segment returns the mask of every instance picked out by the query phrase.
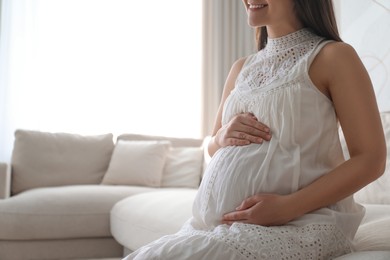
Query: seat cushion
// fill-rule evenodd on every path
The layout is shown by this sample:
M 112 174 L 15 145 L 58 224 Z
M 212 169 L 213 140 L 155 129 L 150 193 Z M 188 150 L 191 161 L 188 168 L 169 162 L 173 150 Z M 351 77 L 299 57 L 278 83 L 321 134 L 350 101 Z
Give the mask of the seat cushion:
M 154 188 L 130 186 L 81 185 L 73 185 L 75 186 L 53 187 L 39 188 L 26 191 L 19 194 L 8 199 L 0 200 L 0 240 L 58 239 L 75 238 L 102 237 L 110 237 L 110 211 L 115 203 L 129 196 L 140 193 L 154 191 Z
M 357 251 L 390 251 L 390 205 L 369 205 L 365 205 L 366 209 L 366 214 L 355 236 L 354 240 L 354 244 Z
M 181 227 L 192 215 L 192 205 L 196 195 L 197 189 L 163 189 L 153 192 L 145 193 L 129 197 L 117 203 L 111 211 L 111 231 L 114 238 L 125 247 L 133 251 L 165 235 L 172 234 L 178 231 Z

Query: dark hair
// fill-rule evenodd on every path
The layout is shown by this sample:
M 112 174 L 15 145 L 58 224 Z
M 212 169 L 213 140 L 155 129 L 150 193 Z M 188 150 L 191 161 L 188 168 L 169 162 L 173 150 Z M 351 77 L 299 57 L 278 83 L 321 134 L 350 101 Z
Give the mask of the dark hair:
M 333 4 L 331 0 L 294 0 L 295 7 L 295 11 L 304 26 L 305 27 L 310 29 L 316 34 L 323 37 L 328 40 L 333 40 L 341 42 L 342 40 L 340 37 L 337 26 Z M 257 46 L 258 50 L 262 49 L 266 46 L 267 42 L 268 35 L 267 28 L 264 26 L 256 29 L 256 34 Z

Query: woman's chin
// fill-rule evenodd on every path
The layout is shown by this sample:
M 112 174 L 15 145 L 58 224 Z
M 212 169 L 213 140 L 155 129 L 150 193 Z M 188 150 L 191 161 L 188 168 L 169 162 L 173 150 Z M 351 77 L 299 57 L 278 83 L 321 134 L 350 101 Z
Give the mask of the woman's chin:
M 260 27 L 265 26 L 265 25 L 264 21 L 260 21 L 259 19 L 251 19 L 249 16 L 248 21 L 248 25 L 253 28 L 257 28 Z

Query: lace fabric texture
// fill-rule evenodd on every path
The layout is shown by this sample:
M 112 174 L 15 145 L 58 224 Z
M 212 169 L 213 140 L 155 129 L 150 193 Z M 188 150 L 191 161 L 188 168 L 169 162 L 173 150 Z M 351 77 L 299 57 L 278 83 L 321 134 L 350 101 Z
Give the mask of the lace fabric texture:
M 239 85 L 242 90 L 251 90 L 261 88 L 270 84 L 278 79 L 282 78 L 289 74 L 295 66 L 310 54 L 310 53 L 322 38 L 314 35 L 309 30 L 304 30 L 284 36 L 280 38 L 272 39 L 268 39 L 268 42 L 265 48 L 248 59 L 245 66 L 237 79 L 237 85 Z
M 218 228 L 218 232 L 205 232 L 193 231 L 188 234 L 207 236 L 240 255 L 240 258 L 253 260 L 260 259 L 272 259 L 285 260 L 289 259 L 300 260 L 306 260 L 331 259 L 336 257 L 341 254 L 346 254 L 350 252 L 350 247 L 342 233 L 333 225 L 325 224 L 312 224 L 301 227 L 290 226 L 268 227 L 246 224 L 237 223 L 228 228 L 226 226 Z
M 220 224 L 223 215 L 234 210 L 245 199 L 258 193 L 290 194 L 304 187 L 341 164 L 344 160 L 338 136 L 338 124 L 333 105 L 312 83 L 308 74 L 310 63 L 325 44 L 322 38 L 317 36 L 307 29 L 303 29 L 288 35 L 274 39 L 269 39 L 266 48 L 248 57 L 237 79 L 235 88 L 225 102 L 222 118 L 222 124 L 228 123 L 232 117 L 239 113 L 250 112 L 272 129 L 272 139 L 268 142 L 243 146 L 231 146 L 219 149 L 212 158 L 205 172 L 193 206 L 193 216 L 178 233 L 160 239 L 130 255 L 127 259 L 235 259 L 329 259 L 347 253 L 351 250 L 349 245 L 363 216 L 363 209 L 350 197 L 331 206 L 311 213 L 280 227 L 266 227 L 237 223 L 230 226 Z
M 300 227 L 291 226 L 269 227 L 238 223 L 236 223 L 231 226 L 223 225 L 217 227 L 212 231 L 206 231 L 193 229 L 190 225 L 184 227 L 176 234 L 164 237 L 140 249 L 125 259 L 134 259 L 138 260 L 143 259 L 178 259 L 194 260 L 205 259 L 230 260 L 285 260 L 289 259 L 298 260 L 328 260 L 350 252 L 350 247 L 344 236 L 334 225 L 324 224 L 311 224 Z

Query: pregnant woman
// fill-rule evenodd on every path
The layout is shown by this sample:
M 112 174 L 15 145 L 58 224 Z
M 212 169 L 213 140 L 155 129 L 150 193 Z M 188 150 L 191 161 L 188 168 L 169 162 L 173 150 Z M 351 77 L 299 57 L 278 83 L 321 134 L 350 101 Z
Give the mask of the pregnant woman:
M 227 79 L 212 138 L 208 147 L 212 159 L 205 173 L 193 206 L 193 215 L 178 233 L 164 237 L 141 248 L 125 259 L 283 259 L 330 259 L 353 251 L 353 246 L 351 242 L 364 214 L 364 208 L 354 202 L 352 194 L 383 174 L 386 154 L 383 132 L 374 93 L 368 74 L 353 48 L 342 42 L 338 34 L 331 0 L 243 0 L 248 16 L 249 25 L 257 29 L 259 51 L 234 63 Z M 350 154 L 350 160 L 344 160 L 338 134 L 339 123 L 344 133 Z

